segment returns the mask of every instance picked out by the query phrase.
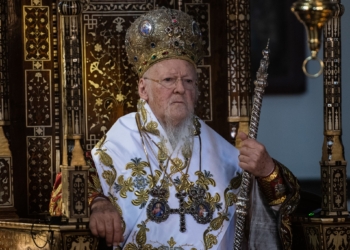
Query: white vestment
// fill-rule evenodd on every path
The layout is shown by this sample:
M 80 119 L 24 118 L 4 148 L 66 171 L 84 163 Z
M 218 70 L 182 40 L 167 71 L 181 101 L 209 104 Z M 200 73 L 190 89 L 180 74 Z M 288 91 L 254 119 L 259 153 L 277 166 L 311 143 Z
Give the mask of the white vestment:
M 162 141 L 166 143 L 166 147 L 172 149 L 167 139 L 165 132 L 145 101 L 141 100 L 139 104 L 138 112 L 141 118 L 141 126 L 153 128 L 159 131 L 160 135 L 156 133 L 147 133 L 149 137 L 147 141 L 142 142 L 139 130 L 135 119 L 136 113 L 131 113 L 120 118 L 109 131 L 104 139 L 93 149 L 92 153 L 103 191 L 104 195 L 115 201 L 125 223 L 124 241 L 122 245 L 124 249 L 150 249 L 150 247 L 160 249 L 220 249 L 224 250 L 232 249 L 233 245 L 235 229 L 235 200 L 237 193 L 237 189 L 233 189 L 231 180 L 240 175 L 242 171 L 238 165 L 238 157 L 239 151 L 214 131 L 201 120 L 200 136 L 194 136 L 189 168 L 185 168 L 180 171 L 175 171 L 173 162 L 179 162 L 179 166 L 186 161 L 181 153 L 183 142 L 179 144 L 173 152 L 168 152 L 172 160 L 166 166 L 167 176 L 159 167 L 159 159 L 160 149 L 155 145 Z M 185 232 L 180 232 L 180 217 L 178 213 L 169 214 L 166 220 L 159 223 L 148 219 L 147 208 L 154 197 L 149 194 L 152 187 L 151 176 L 157 176 L 157 185 L 171 176 L 172 181 L 168 181 L 168 188 L 170 192 L 167 203 L 171 209 L 179 208 L 180 200 L 174 196 L 177 192 L 174 185 L 188 173 L 188 180 L 194 186 L 200 186 L 206 189 L 205 201 L 210 205 L 212 213 L 211 223 L 201 224 L 197 222 L 192 214 L 185 214 Z M 185 199 L 186 204 L 192 204 L 187 195 Z

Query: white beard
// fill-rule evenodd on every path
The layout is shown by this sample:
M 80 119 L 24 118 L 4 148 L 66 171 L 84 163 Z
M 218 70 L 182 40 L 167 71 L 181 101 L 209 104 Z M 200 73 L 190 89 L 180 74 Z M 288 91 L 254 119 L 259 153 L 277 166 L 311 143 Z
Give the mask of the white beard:
M 166 115 L 165 120 L 165 124 L 163 124 L 164 129 L 166 133 L 170 143 L 174 150 L 181 140 L 187 140 L 193 136 L 193 117 L 194 117 L 193 113 L 189 113 L 189 115 L 180 123 L 175 126 L 171 119 Z

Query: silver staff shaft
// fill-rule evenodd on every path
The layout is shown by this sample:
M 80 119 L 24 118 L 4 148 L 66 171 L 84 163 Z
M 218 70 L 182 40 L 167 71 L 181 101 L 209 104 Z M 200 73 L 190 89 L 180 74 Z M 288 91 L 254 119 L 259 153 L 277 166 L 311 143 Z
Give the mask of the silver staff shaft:
M 251 138 L 256 139 L 260 117 L 263 96 L 265 89 L 267 85 L 267 71 L 269 63 L 269 40 L 266 47 L 262 52 L 263 57 L 260 62 L 260 66 L 257 72 L 256 77 L 257 78 L 254 82 L 255 85 L 252 111 L 249 129 L 248 137 Z M 246 216 L 248 212 L 249 206 L 250 201 L 249 201 L 251 189 L 251 182 L 252 176 L 248 171 L 243 171 L 242 181 L 238 198 L 236 205 L 237 206 L 236 210 L 237 216 L 235 233 L 234 250 L 242 250 L 242 243 L 244 236 L 244 229 L 246 221 Z

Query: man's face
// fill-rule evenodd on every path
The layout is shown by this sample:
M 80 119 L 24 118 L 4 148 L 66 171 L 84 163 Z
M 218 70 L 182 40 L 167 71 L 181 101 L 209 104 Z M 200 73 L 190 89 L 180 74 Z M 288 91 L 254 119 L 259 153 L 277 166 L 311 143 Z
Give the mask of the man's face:
M 162 124 L 166 124 L 165 120 L 170 118 L 170 119 L 175 126 L 180 123 L 192 113 L 193 113 L 196 100 L 197 91 L 197 87 L 189 88 L 183 84 L 187 81 L 192 80 L 194 85 L 197 79 L 196 70 L 192 64 L 184 60 L 176 59 L 171 59 L 167 60 L 164 60 L 157 63 L 147 70 L 139 82 L 139 93 L 141 98 L 147 101 L 150 107 L 157 118 Z M 167 88 L 155 81 L 163 81 L 170 78 L 178 80 L 172 88 Z

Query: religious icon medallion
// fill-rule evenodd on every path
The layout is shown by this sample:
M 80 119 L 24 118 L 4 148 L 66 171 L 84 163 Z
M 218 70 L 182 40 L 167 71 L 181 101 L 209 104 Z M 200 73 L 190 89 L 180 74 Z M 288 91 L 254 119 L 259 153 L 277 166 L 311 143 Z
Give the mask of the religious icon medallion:
M 169 217 L 170 211 L 169 205 L 168 205 L 166 200 L 152 199 L 147 207 L 147 215 L 150 220 L 155 222 L 158 223 L 165 221 Z
M 211 209 L 211 205 L 206 201 L 204 200 L 206 196 L 206 190 L 203 188 L 199 186 L 193 186 L 189 191 L 189 195 L 193 201 L 191 207 L 191 211 L 192 215 L 197 222 L 201 224 L 205 224 L 209 223 L 212 219 L 213 214 L 213 210 Z
M 197 222 L 201 224 L 205 224 L 209 223 L 212 219 L 212 216 L 213 214 L 210 208 L 210 204 L 209 203 L 204 201 L 199 201 L 201 202 L 196 202 L 192 205 L 191 210 L 193 212 L 192 214 L 194 218 Z
M 159 223 L 166 221 L 169 216 L 170 212 L 170 208 L 167 201 L 165 197 L 168 193 L 168 191 L 160 186 L 156 186 L 150 191 L 150 195 L 154 197 L 150 202 L 147 207 L 147 217 L 152 221 Z

